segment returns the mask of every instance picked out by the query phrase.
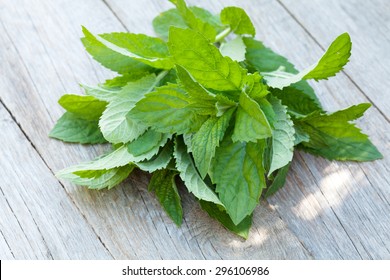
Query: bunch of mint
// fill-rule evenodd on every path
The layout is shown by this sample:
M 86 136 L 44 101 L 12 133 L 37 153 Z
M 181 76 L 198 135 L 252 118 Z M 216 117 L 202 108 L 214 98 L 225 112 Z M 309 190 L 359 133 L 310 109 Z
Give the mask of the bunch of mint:
M 107 68 L 116 72 L 120 75 L 94 87 L 82 85 L 86 95 L 65 94 L 58 102 L 67 112 L 59 119 L 49 136 L 65 141 L 85 144 L 112 143 L 113 151 L 92 161 L 68 168 L 59 172 L 59 177 L 93 189 L 111 188 L 122 182 L 136 168 L 152 173 L 148 189 L 155 193 L 163 208 L 177 225 L 181 225 L 183 216 L 180 196 L 176 184 L 176 177 L 180 177 L 188 191 L 192 193 L 206 212 L 234 233 L 247 239 L 253 212 L 261 197 L 268 197 L 283 186 L 295 148 L 333 160 L 367 161 L 382 158 L 381 154 L 370 141 L 351 121 L 361 117 L 371 104 L 359 104 L 334 113 L 324 112 L 314 92 L 306 80 L 313 79 L 317 81 L 333 76 L 342 69 L 350 57 L 351 41 L 347 32 L 337 37 L 319 61 L 302 71 L 297 71 L 292 64 L 254 38 L 255 28 L 245 11 L 236 7 L 225 7 L 218 17 L 199 7 L 188 7 L 183 0 L 170 0 L 176 7 L 161 14 L 152 21 L 159 38 L 130 33 L 114 33 L 94 35 L 84 28 L 82 42 L 93 58 Z

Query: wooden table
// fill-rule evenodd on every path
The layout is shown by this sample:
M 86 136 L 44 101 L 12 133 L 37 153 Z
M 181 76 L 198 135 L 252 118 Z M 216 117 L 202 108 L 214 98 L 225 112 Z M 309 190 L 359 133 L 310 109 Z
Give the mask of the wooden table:
M 225 230 L 202 211 L 192 197 L 183 191 L 184 223 L 179 229 L 172 223 L 160 207 L 154 195 L 147 192 L 148 174 L 137 172 L 120 186 L 110 191 L 93 191 L 56 179 L 53 173 L 65 167 L 94 157 L 108 148 L 103 146 L 70 145 L 48 138 L 47 134 L 63 111 L 56 102 L 63 93 L 81 93 L 78 83 L 94 85 L 114 75 L 89 58 L 80 41 L 82 24 L 95 33 L 127 30 L 131 32 L 153 34 L 151 21 L 155 15 L 173 6 L 168 1 L 146 0 L 0 0 L 0 255 L 0 259 L 312 259 L 390 259 L 390 253 L 390 97 L 390 7 L 387 0 L 362 1 L 312 0 L 270 0 L 188 1 L 193 5 L 200 5 L 217 12 L 224 6 L 235 5 L 246 9 L 257 27 L 257 38 L 287 57 L 300 69 L 316 61 L 334 38 L 345 31 L 350 33 L 353 43 L 352 57 L 344 72 L 329 80 L 313 84 L 325 108 L 331 111 L 362 102 L 372 102 L 373 106 L 358 124 L 370 137 L 384 155 L 383 160 L 368 163 L 334 162 L 297 152 L 284 189 L 257 207 L 249 240 L 244 241 Z

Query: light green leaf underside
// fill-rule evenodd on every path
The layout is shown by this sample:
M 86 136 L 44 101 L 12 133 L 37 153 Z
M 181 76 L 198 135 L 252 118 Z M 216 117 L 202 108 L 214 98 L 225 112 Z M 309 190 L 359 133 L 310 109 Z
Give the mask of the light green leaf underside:
M 183 90 L 179 86 L 172 84 L 158 88 L 153 92 L 146 94 L 144 98 L 139 101 L 129 115 L 130 118 L 135 119 L 153 128 L 154 130 L 165 133 L 174 133 L 181 134 L 192 131 L 196 131 L 204 121 L 206 117 L 197 115 L 191 108 L 187 107 L 189 104 L 189 98 Z
M 142 161 L 151 159 L 156 153 L 155 151 L 148 152 L 147 154 L 143 154 L 139 156 L 135 156 L 129 153 L 126 145 L 124 145 L 110 153 L 91 161 L 83 163 L 64 169 L 57 173 L 57 176 L 62 176 L 62 174 L 72 173 L 80 171 L 99 170 L 106 170 L 115 168 Z
M 112 55 L 117 60 L 117 56 L 122 58 L 124 57 L 131 61 L 137 61 L 155 68 L 162 69 L 171 69 L 173 65 L 170 59 L 168 49 L 165 42 L 158 38 L 150 37 L 144 34 L 120 33 L 110 33 L 98 35 L 94 35 L 85 28 L 83 26 L 83 32 L 86 37 L 93 41 L 95 45 L 99 45 Z M 147 67 L 142 67 L 137 71 L 144 71 Z M 106 61 L 109 56 L 108 52 L 105 56 Z M 124 72 L 130 72 L 130 69 Z M 120 72 L 124 71 L 117 71 Z
M 181 66 L 187 70 L 195 80 L 205 87 L 221 91 L 231 91 L 240 90 L 244 78 L 246 74 L 246 70 L 242 68 L 239 64 L 228 57 L 223 57 L 217 48 L 204 37 L 200 34 L 190 29 L 183 29 L 172 27 L 170 29 L 170 35 L 168 44 L 170 52 L 173 57 L 175 63 Z
M 84 90 L 86 95 L 91 96 L 101 101 L 111 102 L 117 95 L 120 91 L 120 89 L 110 89 L 99 86 L 92 86 L 84 85 L 82 84 L 81 86 Z
M 69 94 L 65 94 L 58 101 L 61 106 L 69 112 L 73 113 L 78 117 L 87 120 L 98 120 L 107 106 L 107 102 L 101 101 L 91 96 L 84 96 Z
M 191 150 L 193 155 L 196 166 L 198 168 L 200 175 L 204 178 L 209 170 L 212 158 L 214 157 L 216 148 L 219 146 L 219 142 L 223 139 L 224 135 L 234 111 L 234 109 L 230 109 L 220 117 L 210 117 L 201 127 L 194 135 L 191 142 L 192 148 Z
M 84 177 L 80 176 L 73 173 L 65 173 L 57 174 L 57 176 L 63 179 L 67 179 L 75 184 L 83 186 L 87 186 L 91 189 L 96 189 L 98 190 L 106 188 L 110 189 L 114 187 L 119 184 L 128 177 L 133 170 L 135 165 L 130 164 L 124 166 L 107 170 L 102 170 L 104 171 L 98 170 L 88 171 L 89 177 Z
M 244 92 L 242 92 L 239 99 L 239 105 L 236 114 L 236 119 L 233 133 L 232 138 L 234 142 L 238 141 L 245 142 L 257 142 L 258 139 L 268 138 L 272 135 L 272 131 L 267 119 L 264 113 L 257 102 L 252 99 Z
M 154 172 L 152 177 L 148 186 L 148 190 L 154 192 L 163 208 L 176 225 L 180 226 L 182 222 L 183 212 L 181 204 L 181 200 L 175 182 L 175 177 L 178 172 L 170 170 L 164 169 L 162 170 L 158 170 Z
M 222 207 L 209 202 L 204 201 L 200 201 L 201 208 L 209 214 L 209 216 L 217 220 L 218 221 L 226 228 L 239 236 L 244 237 L 242 238 L 247 239 L 249 235 L 249 231 L 252 224 L 252 215 L 248 216 L 245 218 L 237 225 L 234 224 L 230 217 Z
M 98 144 L 107 142 L 100 131 L 98 124 L 98 121 L 94 120 L 90 121 L 77 117 L 74 113 L 66 112 L 57 122 L 54 127 L 49 134 L 50 137 L 58 139 L 67 142 L 86 144 Z
M 241 35 L 245 34 L 254 36 L 256 32 L 254 27 L 249 17 L 243 9 L 236 7 L 225 7 L 221 12 L 220 18 L 222 23 L 230 26 L 231 30 L 235 33 Z
M 116 95 L 109 104 L 103 114 L 100 120 L 99 125 L 105 138 L 112 143 L 125 143 L 136 139 L 146 131 L 147 127 L 139 122 L 129 117 L 129 113 L 134 107 L 137 102 L 143 98 L 145 94 L 151 91 L 154 87 L 156 83 L 156 77 L 152 74 L 134 82 L 130 82 L 118 93 Z
M 361 133 L 360 129 L 353 124 L 349 122 L 362 116 L 364 112 L 371 106 L 367 103 L 356 105 L 329 115 L 321 113 L 314 113 L 304 118 L 298 120 L 296 123 L 301 129 L 309 135 L 310 139 L 308 142 L 302 142 L 304 149 L 309 152 L 329 159 L 342 160 L 367 161 L 383 158 L 381 154 L 368 138 L 366 134 Z
M 212 180 L 216 185 L 216 191 L 225 207 L 234 224 L 239 224 L 244 218 L 252 213 L 258 203 L 262 191 L 266 186 L 263 163 L 264 140 L 261 140 L 257 143 L 250 143 L 232 142 L 228 134 L 217 149 L 215 157 L 212 164 L 212 171 L 211 175 Z
M 198 173 L 196 169 L 195 165 L 187 151 L 186 146 L 181 138 L 177 136 L 176 140 L 174 152 L 174 156 L 176 160 L 176 169 L 180 172 L 180 176 L 189 192 L 193 193 L 196 198 L 207 201 L 222 205 L 222 203 L 217 196 L 206 184 L 202 179 Z
M 294 136 L 295 131 L 290 117 L 287 113 L 286 107 L 282 105 L 280 101 L 275 98 L 271 98 L 270 102 L 271 102 L 273 108 L 276 116 L 276 120 L 273 124 L 274 128 L 272 132 L 272 153 L 270 169 L 268 174 L 270 174 L 276 170 L 288 164 L 293 158 L 294 144 L 295 137 Z
M 263 72 L 262 74 L 270 87 L 281 89 L 285 87 L 298 82 L 303 79 L 313 79 L 318 80 L 327 78 L 335 75 L 342 70 L 344 66 L 348 61 L 351 54 L 351 48 L 352 44 L 348 33 L 344 33 L 335 39 L 326 52 L 318 62 L 296 74 L 293 74 L 286 72 L 282 69 L 271 72 Z
M 220 50 L 221 54 L 226 57 L 227 56 L 231 58 L 232 60 L 240 62 L 245 60 L 246 47 L 243 41 L 242 37 L 238 36 L 234 39 L 226 42 L 221 45 Z

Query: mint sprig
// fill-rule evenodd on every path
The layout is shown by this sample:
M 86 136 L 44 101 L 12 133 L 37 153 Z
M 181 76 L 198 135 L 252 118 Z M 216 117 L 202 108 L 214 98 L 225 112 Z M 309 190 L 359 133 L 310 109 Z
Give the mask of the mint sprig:
M 370 104 L 362 103 L 334 113 L 326 113 L 306 79 L 322 80 L 336 75 L 348 62 L 351 52 L 351 40 L 347 33 L 339 35 L 318 62 L 299 72 L 287 59 L 276 53 L 254 38 L 255 28 L 245 11 L 236 7 L 225 7 L 218 16 L 200 8 L 187 6 L 183 0 L 170 0 L 176 6 L 153 19 L 153 26 L 158 37 L 129 33 L 110 33 L 95 35 L 83 27 L 83 44 L 92 57 L 103 66 L 120 74 L 96 86 L 81 85 L 86 95 L 65 94 L 58 102 L 66 111 L 50 133 L 50 137 L 65 141 L 86 144 L 112 143 L 113 151 L 92 161 L 69 167 L 59 172 L 56 176 L 93 189 L 113 188 L 127 178 L 136 167 L 152 174 L 148 190 L 155 193 L 163 208 L 178 226 L 182 223 L 183 211 L 176 181 L 180 178 L 189 192 L 193 194 L 207 213 L 237 235 L 247 238 L 254 210 L 261 198 L 270 196 L 283 187 L 295 148 L 333 160 L 369 161 L 383 157 L 378 150 L 353 122 L 367 110 Z

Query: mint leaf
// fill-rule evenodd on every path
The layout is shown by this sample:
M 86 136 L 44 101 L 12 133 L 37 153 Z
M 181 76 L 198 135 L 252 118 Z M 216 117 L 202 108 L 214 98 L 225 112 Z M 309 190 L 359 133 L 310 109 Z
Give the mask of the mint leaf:
M 279 69 L 275 71 L 266 73 L 265 71 L 262 74 L 266 80 L 268 85 L 272 87 L 281 89 L 285 87 L 298 82 L 303 79 L 313 79 L 318 80 L 327 78 L 335 75 L 342 70 L 344 66 L 348 61 L 351 54 L 351 48 L 352 44 L 348 33 L 344 33 L 337 37 L 320 60 L 316 63 L 297 74 L 291 74 Z
M 367 103 L 356 105 L 329 115 L 321 113 L 314 113 L 297 121 L 296 125 L 309 135 L 310 139 L 309 142 L 302 142 L 303 149 L 315 155 L 319 155 L 332 160 L 343 160 L 366 161 L 378 159 L 382 158 L 382 156 L 375 146 L 370 141 L 366 135 L 362 133 L 359 129 L 349 122 L 362 116 L 364 112 L 371 106 Z
M 285 70 L 284 71 L 295 74 L 298 73 L 293 64 L 292 64 L 284 57 L 276 53 L 270 49 L 264 46 L 265 45 L 261 42 L 252 38 L 244 37 L 243 40 L 246 46 L 246 61 L 248 64 L 248 68 L 252 71 L 257 71 L 261 73 L 275 71 L 282 66 Z M 320 106 L 320 103 L 311 86 L 305 80 L 301 80 L 301 81 L 291 86 L 301 91 L 312 99 Z
M 112 70 L 117 71 L 121 73 L 130 72 L 131 68 L 135 68 L 139 71 L 144 71 L 149 68 L 141 66 L 135 67 L 134 63 L 139 63 L 148 65 L 154 68 L 163 69 L 171 69 L 173 65 L 170 59 L 168 49 L 165 42 L 161 39 L 147 36 L 143 34 L 121 33 L 110 33 L 98 35 L 94 35 L 88 31 L 84 26 L 83 29 L 84 37 L 83 42 L 87 49 L 95 59 Z M 118 69 L 116 64 L 105 63 L 105 59 L 109 56 L 113 56 L 112 60 L 119 64 Z M 116 60 L 126 59 L 126 63 L 131 65 L 130 69 L 123 68 L 123 62 L 116 62 Z M 99 51 L 104 53 L 104 56 L 99 55 Z M 103 60 L 99 59 L 103 56 Z
M 154 191 L 160 203 L 166 212 L 176 225 L 180 226 L 182 222 L 183 213 L 182 209 L 180 196 L 177 189 L 175 182 L 176 171 L 166 169 L 158 170 L 154 172 L 152 177 L 148 186 L 148 191 Z
M 101 64 L 105 67 L 109 69 L 119 73 L 136 72 L 143 72 L 147 71 L 151 69 L 151 67 L 134 59 L 130 57 L 117 52 L 106 46 L 101 42 L 91 33 L 84 27 L 82 28 L 84 36 L 81 40 L 85 48 L 92 57 Z M 100 35 L 104 38 L 105 34 Z
M 75 184 L 84 186 L 88 186 L 88 188 L 93 189 L 100 190 L 106 188 L 110 189 L 121 183 L 122 181 L 126 179 L 133 170 L 135 166 L 131 164 L 120 167 L 106 170 L 98 170 L 78 171 L 67 173 L 64 172 L 57 174 L 58 177 L 64 179 L 68 180 Z M 82 176 L 88 173 L 88 177 Z
M 238 36 L 236 38 L 227 42 L 222 44 L 220 48 L 220 51 L 222 55 L 226 57 L 227 56 L 236 61 L 240 62 L 245 60 L 246 47 L 243 41 L 242 37 Z
M 232 142 L 228 134 L 217 149 L 212 166 L 211 179 L 217 185 L 216 190 L 222 203 L 225 207 L 234 224 L 238 225 L 246 216 L 251 215 L 259 201 L 262 190 L 266 187 L 263 163 L 264 142 L 262 139 L 257 143 L 252 143 Z
M 49 134 L 50 137 L 61 140 L 67 142 L 86 144 L 99 144 L 107 142 L 100 131 L 98 125 L 98 121 L 88 120 L 83 119 L 72 113 L 66 111 L 56 124 Z
M 268 174 L 272 173 L 276 170 L 286 165 L 291 161 L 293 157 L 294 145 L 294 135 L 295 131 L 290 117 L 287 113 L 286 107 L 282 105 L 280 101 L 275 98 L 271 98 L 271 103 L 277 119 L 273 123 L 274 128 L 272 132 L 272 153 L 270 169 Z
M 156 78 L 153 74 L 134 82 L 130 82 L 119 92 L 116 95 L 111 101 L 104 112 L 100 120 L 99 125 L 105 138 L 112 143 L 126 143 L 135 139 L 136 139 L 146 131 L 148 127 L 129 117 L 129 113 L 138 101 L 142 99 L 144 95 L 152 90 L 156 84 Z
M 247 239 L 249 235 L 249 231 L 252 224 L 252 215 L 248 216 L 241 221 L 238 225 L 235 225 L 230 217 L 222 207 L 212 203 L 204 201 L 200 201 L 201 208 L 209 214 L 209 216 L 215 219 L 221 223 L 224 227 L 241 237 L 245 239 Z
M 307 95 L 302 91 L 294 87 L 290 86 L 283 89 L 284 90 L 276 89 L 272 89 L 272 94 L 280 99 L 283 105 L 287 106 L 288 113 L 292 115 L 297 117 L 301 117 L 309 114 L 315 111 L 322 111 L 322 109 L 314 99 Z
M 267 119 L 259 105 L 244 92 L 242 92 L 240 96 L 238 108 L 236 114 L 236 119 L 233 133 L 232 138 L 234 142 L 238 141 L 245 142 L 257 142 L 258 139 L 268 138 L 272 135 L 272 131 Z
M 217 32 L 215 28 L 210 24 L 208 22 L 201 19 L 195 16 L 191 9 L 188 8 L 184 0 L 171 0 L 169 1 L 176 5 L 178 11 L 182 17 L 187 26 L 203 35 L 205 37 L 209 40 L 213 42 L 214 42 L 215 37 Z
M 184 28 L 189 27 L 183 18 L 178 10 L 175 8 L 166 11 L 157 16 L 153 21 L 153 27 L 156 33 L 163 39 L 167 40 L 169 35 L 169 27 L 174 26 L 180 28 Z M 193 13 L 195 17 L 204 22 L 206 22 L 212 26 L 215 30 L 220 31 L 223 27 L 218 17 L 213 15 L 208 11 L 204 9 L 197 7 L 187 7 Z M 215 36 L 214 33 L 210 34 Z
M 229 125 L 230 120 L 234 112 L 234 109 L 230 109 L 220 117 L 211 117 L 205 122 L 204 122 L 199 131 L 195 133 L 191 141 L 192 149 L 191 149 L 194 159 L 196 165 L 202 178 L 203 178 L 207 175 L 211 162 L 212 158 L 214 157 L 216 148 L 219 146 L 219 143 L 223 138 L 226 130 Z
M 172 158 L 173 152 L 173 147 L 172 143 L 169 143 L 163 147 L 159 152 L 159 153 L 150 159 L 148 160 L 137 162 L 137 167 L 144 171 L 150 172 L 150 173 L 167 167 L 170 162 Z
M 150 153 L 152 153 L 157 154 L 159 150 L 160 147 L 165 145 L 168 140 L 171 136 L 171 135 L 158 132 L 155 131 L 151 129 L 145 132 L 145 133 L 135 140 L 127 145 L 128 150 L 132 155 L 137 156 L 146 155 Z
M 249 17 L 243 9 L 236 7 L 225 7 L 221 12 L 221 22 L 224 24 L 229 25 L 232 31 L 233 32 L 237 34 L 245 34 L 254 36 L 255 34 L 255 29 Z
M 278 170 L 276 175 L 271 184 L 267 189 L 265 193 L 264 197 L 267 198 L 271 196 L 277 192 L 277 191 L 283 187 L 286 181 L 286 178 L 290 167 L 290 163 L 286 165 Z
M 177 136 L 175 143 L 174 153 L 174 157 L 176 160 L 176 167 L 179 172 L 180 178 L 184 181 L 185 185 L 189 192 L 193 193 L 195 197 L 201 200 L 212 202 L 216 204 L 223 205 L 219 199 L 212 189 L 210 189 L 202 179 L 199 174 L 195 167 L 195 165 L 187 151 L 183 139 Z
M 92 121 L 93 120 L 98 120 L 107 106 L 107 103 L 99 100 L 91 96 L 84 96 L 69 94 L 65 94 L 58 101 L 61 106 L 68 111 L 72 113 L 78 117 L 83 119 Z
M 81 86 L 84 90 L 86 95 L 91 96 L 101 101 L 104 101 L 109 102 L 113 100 L 120 91 L 120 88 L 113 89 L 107 88 L 105 88 L 101 86 L 90 86 L 81 84 Z
M 197 115 L 192 109 L 187 107 L 190 103 L 189 98 L 183 90 L 176 85 L 170 84 L 169 85 L 160 87 L 153 92 L 147 94 L 144 98 L 139 101 L 131 112 L 129 116 L 131 119 L 135 119 L 153 128 L 154 130 L 165 133 L 174 133 L 181 134 L 197 130 L 205 120 L 205 117 Z
M 217 48 L 204 37 L 200 34 L 192 30 L 171 27 L 170 32 L 168 46 L 175 63 L 186 69 L 194 78 L 194 79 L 207 88 L 222 91 L 230 91 L 241 90 L 241 86 L 244 78 L 246 75 L 246 71 L 239 64 L 228 57 L 223 57 Z

